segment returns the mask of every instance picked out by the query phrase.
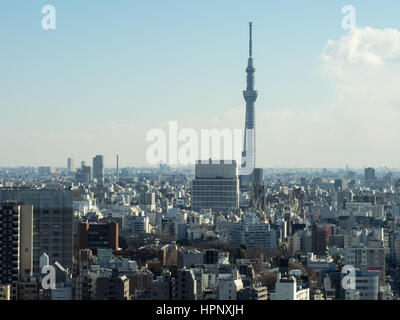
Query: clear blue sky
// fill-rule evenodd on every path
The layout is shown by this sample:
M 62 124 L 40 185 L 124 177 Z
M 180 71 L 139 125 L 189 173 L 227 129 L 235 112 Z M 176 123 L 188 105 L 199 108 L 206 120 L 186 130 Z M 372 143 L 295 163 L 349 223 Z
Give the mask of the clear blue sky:
M 196 117 L 218 111 L 222 112 L 245 105 L 241 93 L 245 85 L 245 68 L 247 56 L 247 22 L 254 21 L 254 55 L 256 67 L 256 89 L 260 91 L 256 110 L 270 110 L 284 108 L 304 110 L 329 102 L 333 95 L 329 81 L 322 81 L 318 70 L 319 58 L 322 49 L 328 40 L 341 38 L 347 32 L 341 28 L 341 8 L 349 3 L 357 8 L 357 25 L 378 28 L 398 28 L 400 24 L 400 1 L 353 0 L 349 1 L 294 0 L 290 1 L 184 0 L 108 1 L 102 0 L 1 0 L 0 5 L 0 101 L 1 121 L 8 129 L 23 127 L 25 131 L 69 132 L 113 122 L 148 124 L 150 129 L 154 123 L 170 120 L 179 120 L 182 115 Z M 41 7 L 47 4 L 54 5 L 57 11 L 57 30 L 47 32 L 41 28 Z M 64 154 L 51 155 L 50 146 L 47 154 L 44 150 L 32 157 L 32 165 L 38 165 L 47 158 L 49 165 L 64 165 L 65 160 L 74 150 L 66 150 Z M 0 165 L 29 164 L 28 160 L 20 161 L 23 151 L 14 147 L 15 157 L 9 155 L 0 159 Z M 14 143 L 30 142 L 29 134 Z M 107 154 L 106 150 L 93 150 L 93 152 Z M 10 140 L 3 146 L 11 146 L 14 142 Z M 131 164 L 137 164 L 133 158 Z

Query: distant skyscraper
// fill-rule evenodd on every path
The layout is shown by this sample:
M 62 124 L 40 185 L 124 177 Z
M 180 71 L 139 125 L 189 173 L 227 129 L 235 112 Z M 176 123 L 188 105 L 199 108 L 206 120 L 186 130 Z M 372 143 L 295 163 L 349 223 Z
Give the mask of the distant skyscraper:
M 81 183 L 89 184 L 92 181 L 93 177 L 93 172 L 92 167 L 88 166 L 87 166 L 84 164 L 81 165 L 83 166 L 79 169 L 77 171 L 75 176 L 76 182 Z
M 369 168 L 365 168 L 365 180 L 368 182 L 375 180 L 375 169 L 371 167 L 367 167 Z
M 97 156 L 93 158 L 93 178 L 97 180 L 98 183 L 103 183 L 104 181 L 104 168 L 103 155 L 95 155 Z
M 118 181 L 119 178 L 119 155 L 117 155 L 116 158 L 116 177 Z
M 73 158 L 68 158 L 67 163 L 68 168 L 68 172 L 70 172 L 70 173 L 74 171 L 74 162 Z

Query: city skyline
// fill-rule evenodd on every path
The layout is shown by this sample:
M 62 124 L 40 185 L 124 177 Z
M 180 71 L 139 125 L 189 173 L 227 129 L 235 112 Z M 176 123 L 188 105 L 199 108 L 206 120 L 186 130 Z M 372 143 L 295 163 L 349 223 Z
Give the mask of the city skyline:
M 40 6 L 29 3 L 21 13 L 17 2 L 2 3 L 1 23 L 19 22 L 13 30 L 4 35 L 14 56 L 1 52 L 3 74 L 0 78 L 4 91 L 1 100 L 3 118 L 6 122 L 1 147 L 10 151 L 0 160 L 0 166 L 64 166 L 66 157 L 89 160 L 94 155 L 103 153 L 106 167 L 112 167 L 116 153 L 121 156 L 121 166 L 146 167 L 145 153 L 149 144 L 145 140 L 146 132 L 154 128 L 165 128 L 168 120 L 177 120 L 180 128 L 242 128 L 246 110 L 240 93 L 243 87 L 243 62 L 247 54 L 247 33 L 244 25 L 250 20 L 257 24 L 257 88 L 263 95 L 257 102 L 257 158 L 259 167 L 342 167 L 347 164 L 353 167 L 400 167 L 396 147 L 399 97 L 394 86 L 384 81 L 390 77 L 396 82 L 399 53 L 396 46 L 400 38 L 394 13 L 399 5 L 388 1 L 378 17 L 372 13 L 378 5 L 354 0 L 357 22 L 355 30 L 343 30 L 341 24 L 343 3 L 337 2 L 322 6 L 314 2 L 298 17 L 287 8 L 308 7 L 287 1 L 283 4 L 267 4 L 255 0 L 250 8 L 237 3 L 228 11 L 222 11 L 223 3 L 213 4 L 214 14 L 209 13 L 209 4 L 184 4 L 180 0 L 161 5 L 165 15 L 159 15 L 147 10 L 145 4 L 120 3 L 111 8 L 75 2 L 57 4 L 57 30 L 47 31 L 40 29 Z M 174 10 L 180 4 L 189 17 L 178 15 Z M 20 125 L 17 133 L 11 126 L 17 119 Z M 218 15 L 225 16 L 222 24 Z M 318 30 L 311 27 L 318 22 Z
M 0 301 L 35 301 L 36 306 L 53 301 L 93 301 L 105 306 L 108 301 L 125 301 L 127 308 L 138 307 L 151 317 L 196 318 L 222 316 L 255 318 L 277 301 L 306 301 L 323 307 L 324 301 L 400 301 L 400 151 L 397 147 L 400 118 L 400 48 L 399 1 L 353 0 L 351 4 L 341 0 L 275 1 L 256 0 L 241 3 L 227 0 L 112 1 L 3 0 L 0 4 L 0 89 L 1 130 L 0 185 Z M 95 304 L 86 310 L 99 310 Z M 109 306 L 109 311 L 123 310 Z

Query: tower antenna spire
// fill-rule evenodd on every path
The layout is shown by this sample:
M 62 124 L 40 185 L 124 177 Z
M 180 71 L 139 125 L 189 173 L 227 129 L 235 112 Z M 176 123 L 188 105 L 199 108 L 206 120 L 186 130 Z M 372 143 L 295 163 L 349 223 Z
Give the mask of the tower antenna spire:
M 245 129 L 243 149 L 242 156 L 242 164 L 241 168 L 244 173 L 248 169 L 250 173 L 244 175 L 250 175 L 254 168 L 256 163 L 255 150 L 255 103 L 258 94 L 256 90 L 254 90 L 254 84 L 255 80 L 254 77 L 255 69 L 253 65 L 252 50 L 252 22 L 249 22 L 249 56 L 246 71 L 247 75 L 246 84 L 246 89 L 243 93 L 244 98 L 246 102 L 246 110 Z
M 249 57 L 252 58 L 252 22 L 249 22 Z

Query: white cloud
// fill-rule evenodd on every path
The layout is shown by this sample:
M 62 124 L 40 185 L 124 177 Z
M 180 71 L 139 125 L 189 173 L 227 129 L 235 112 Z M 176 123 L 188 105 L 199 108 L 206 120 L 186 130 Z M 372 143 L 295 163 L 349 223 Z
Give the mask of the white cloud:
M 257 144 L 259 165 L 272 166 L 292 166 L 297 167 L 306 166 L 326 167 L 350 165 L 360 167 L 370 165 L 400 167 L 400 151 L 398 147 L 400 132 L 400 91 L 398 87 L 400 80 L 400 32 L 394 29 L 375 29 L 367 27 L 362 29 L 354 29 L 337 41 L 329 40 L 323 49 L 321 55 L 321 67 L 322 75 L 333 82 L 336 99 L 330 103 L 311 110 L 301 111 L 293 105 L 284 110 L 268 111 L 257 115 L 257 122 L 264 124 L 259 129 L 258 135 L 264 140 L 263 145 Z
M 395 29 L 374 29 L 370 27 L 363 28 L 355 28 L 350 30 L 348 34 L 337 41 L 333 40 L 329 40 L 322 51 L 321 58 L 328 63 L 339 63 L 362 64 L 369 66 L 380 66 L 387 62 L 395 61 L 399 61 L 400 57 L 400 32 Z

